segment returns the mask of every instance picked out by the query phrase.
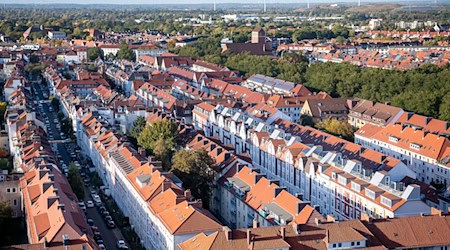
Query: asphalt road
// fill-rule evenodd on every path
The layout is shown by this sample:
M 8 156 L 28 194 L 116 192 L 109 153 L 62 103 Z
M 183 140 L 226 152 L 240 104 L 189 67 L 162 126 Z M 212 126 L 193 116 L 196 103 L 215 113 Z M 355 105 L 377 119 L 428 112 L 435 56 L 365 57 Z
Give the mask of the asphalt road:
M 119 229 L 118 228 L 110 229 L 107 226 L 105 221 L 101 215 L 96 207 L 92 208 L 87 208 L 86 217 L 93 219 L 96 227 L 98 227 L 100 233 L 103 239 L 103 243 L 107 249 L 117 249 L 116 242 L 120 239 L 124 239 Z M 42 102 L 43 109 L 43 113 L 39 108 L 37 103 L 35 106 L 35 110 L 38 115 L 43 118 L 48 117 L 49 123 L 48 130 L 48 134 L 52 134 L 54 140 L 61 140 L 60 131 L 56 126 L 54 119 L 57 119 L 57 114 L 54 110 L 50 112 L 49 108 L 51 104 Z M 71 162 L 75 161 L 82 162 L 77 156 L 73 157 L 71 155 L 68 151 L 67 145 L 71 145 L 72 151 L 75 147 L 75 143 L 58 143 L 57 148 L 59 154 L 62 158 L 62 162 L 60 162 L 60 166 L 63 161 L 68 167 Z M 32 84 L 33 88 L 37 90 L 37 95 L 34 95 L 34 100 L 40 101 L 41 100 L 45 100 L 44 93 L 48 95 L 49 91 L 42 88 L 39 80 L 37 81 L 33 78 Z M 85 186 L 85 195 L 86 193 L 85 201 L 92 200 L 90 196 L 91 188 L 90 186 Z

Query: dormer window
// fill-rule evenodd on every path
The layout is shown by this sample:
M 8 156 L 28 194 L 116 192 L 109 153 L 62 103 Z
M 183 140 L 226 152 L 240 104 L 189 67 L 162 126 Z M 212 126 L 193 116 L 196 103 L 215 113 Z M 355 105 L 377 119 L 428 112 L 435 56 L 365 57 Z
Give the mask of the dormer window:
M 389 136 L 389 141 L 396 143 L 399 141 L 399 138 L 393 136 Z
M 365 190 L 366 196 L 372 199 L 375 199 L 375 192 L 367 188 Z
M 410 143 L 410 148 L 416 150 L 420 150 L 421 145 L 414 143 Z
M 381 196 L 381 202 L 382 204 L 387 206 L 390 207 L 392 206 L 392 200 L 383 196 Z
M 358 183 L 352 182 L 351 185 L 352 190 L 356 191 L 357 192 L 361 192 L 361 187 Z

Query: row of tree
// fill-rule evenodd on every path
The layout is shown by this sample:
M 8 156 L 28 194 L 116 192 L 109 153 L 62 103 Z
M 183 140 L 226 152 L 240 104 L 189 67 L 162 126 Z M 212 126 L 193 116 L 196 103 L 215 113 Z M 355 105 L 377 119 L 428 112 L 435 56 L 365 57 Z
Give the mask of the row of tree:
M 304 56 L 293 53 L 287 53 L 276 59 L 268 57 L 251 55 L 246 53 L 236 54 L 220 53 L 220 41 L 215 37 L 202 39 L 198 43 L 173 50 L 181 55 L 199 57 L 211 62 L 224 65 L 234 70 L 238 70 L 242 74 L 248 76 L 255 74 L 261 74 L 303 84 L 316 91 L 324 91 L 335 97 L 357 97 L 383 103 L 390 103 L 395 106 L 424 115 L 435 117 L 444 120 L 450 120 L 450 85 L 448 81 L 450 77 L 450 65 L 442 67 L 431 65 L 426 65 L 416 69 L 402 71 L 371 68 L 362 68 L 358 66 L 346 63 L 317 63 L 310 65 Z

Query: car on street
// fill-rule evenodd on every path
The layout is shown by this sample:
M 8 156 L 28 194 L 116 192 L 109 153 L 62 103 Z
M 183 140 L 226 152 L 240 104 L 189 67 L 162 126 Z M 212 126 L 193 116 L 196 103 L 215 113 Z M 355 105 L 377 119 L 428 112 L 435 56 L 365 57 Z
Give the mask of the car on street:
M 87 209 L 88 208 L 93 208 L 94 206 L 94 205 L 93 201 L 89 200 L 86 202 Z
M 110 220 L 108 221 L 107 222 L 107 226 L 110 228 L 115 228 L 115 224 L 114 221 Z
M 120 249 L 128 249 L 127 245 L 124 240 L 118 240 L 117 243 L 117 247 Z
M 79 201 L 81 202 L 78 202 L 78 204 L 83 211 L 86 211 L 86 206 L 84 202 L 83 201 Z
M 94 233 L 94 239 L 97 240 L 101 240 L 102 238 L 101 234 L 99 234 L 101 233 L 97 231 L 95 232 Z
M 102 244 L 100 244 L 98 245 L 101 250 L 106 250 L 106 247 Z
M 109 215 L 104 217 L 106 221 L 113 221 L 112 217 Z
M 90 218 L 87 219 L 87 224 L 90 226 L 94 226 L 94 220 Z

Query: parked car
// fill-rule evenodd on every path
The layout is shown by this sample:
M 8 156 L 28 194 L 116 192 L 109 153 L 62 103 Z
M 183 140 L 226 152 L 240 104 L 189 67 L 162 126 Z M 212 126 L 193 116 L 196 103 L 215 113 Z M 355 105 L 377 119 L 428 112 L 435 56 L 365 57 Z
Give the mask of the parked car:
M 90 200 L 86 202 L 87 209 L 88 208 L 93 208 L 94 206 L 94 205 L 93 201 Z
M 113 221 L 112 217 L 109 215 L 104 217 L 106 221 Z
M 86 206 L 84 202 L 83 201 L 79 201 L 81 202 L 78 202 L 78 204 L 83 211 L 86 211 Z
M 100 244 L 98 245 L 101 250 L 106 250 L 106 247 L 102 244 Z
M 115 228 L 115 224 L 114 221 L 110 220 L 108 221 L 107 222 L 107 226 L 110 228 Z
M 120 249 L 126 249 L 124 248 L 128 249 L 127 245 L 124 240 L 118 240 L 117 243 L 117 247 Z
M 101 240 L 102 238 L 101 234 L 99 234 L 101 233 L 97 231 L 95 232 L 94 233 L 94 239 L 97 240 Z
M 94 226 L 94 220 L 90 218 L 88 219 L 87 220 L 87 224 L 90 226 Z

